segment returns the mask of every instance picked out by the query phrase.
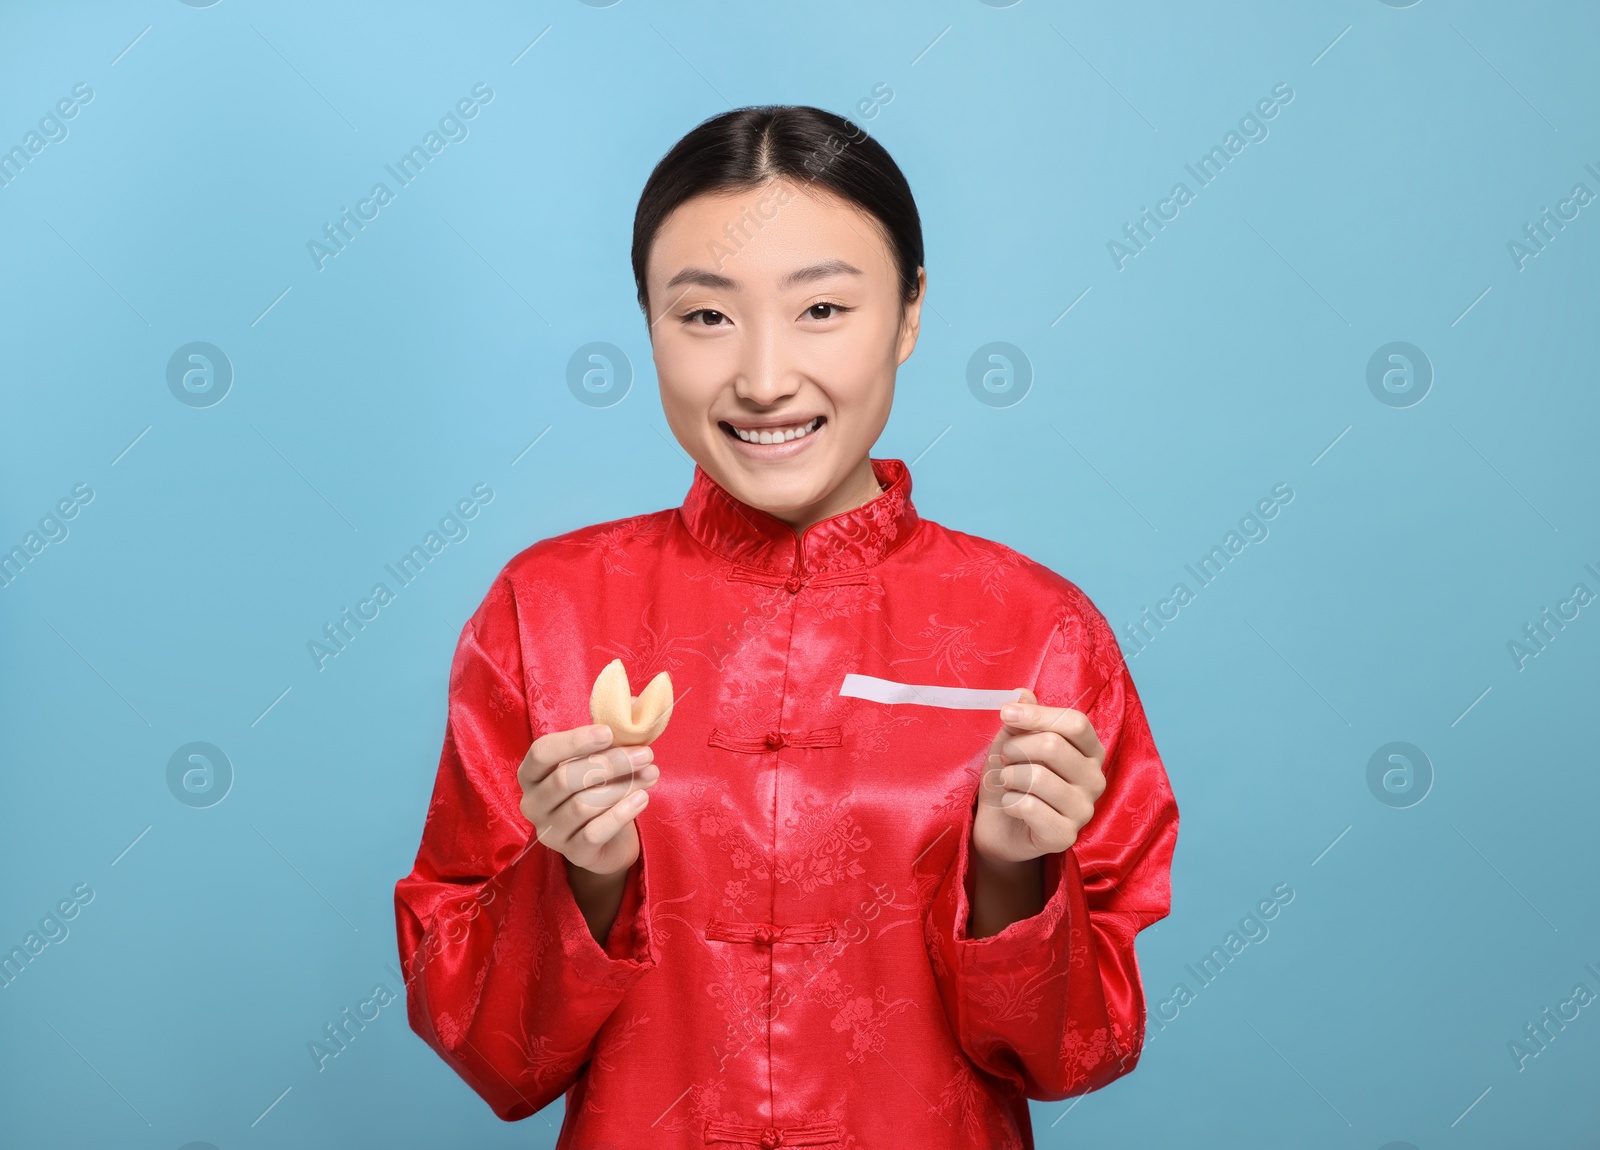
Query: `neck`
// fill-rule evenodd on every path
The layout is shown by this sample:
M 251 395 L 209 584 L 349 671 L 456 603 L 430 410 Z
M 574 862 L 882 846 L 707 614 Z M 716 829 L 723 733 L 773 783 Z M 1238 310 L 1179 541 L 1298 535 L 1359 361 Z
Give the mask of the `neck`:
M 829 493 L 814 504 L 787 512 L 771 512 L 775 517 L 785 522 L 798 534 L 803 534 L 805 530 L 821 520 L 859 508 L 878 496 L 882 491 L 869 457 L 864 457 L 855 469 Z

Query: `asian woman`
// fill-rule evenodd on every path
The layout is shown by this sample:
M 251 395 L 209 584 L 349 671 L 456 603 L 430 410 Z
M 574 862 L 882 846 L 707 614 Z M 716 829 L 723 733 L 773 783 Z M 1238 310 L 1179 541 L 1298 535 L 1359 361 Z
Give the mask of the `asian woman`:
M 395 891 L 411 1025 L 503 1120 L 521 1120 L 566 1095 L 559 1147 L 1033 1147 L 1028 1103 L 1091 1091 L 1134 1069 L 1143 1047 L 1145 1000 L 1133 944 L 1138 931 L 1167 915 L 1179 813 L 1133 682 L 1107 621 L 1073 582 L 1002 544 L 943 527 L 914 508 L 907 464 L 869 455 L 890 415 L 898 369 L 915 350 L 927 286 L 920 221 L 907 179 L 881 145 L 848 121 L 809 106 L 739 108 L 696 126 L 653 169 L 635 212 L 632 259 L 668 426 L 696 466 L 682 503 L 538 541 L 508 562 L 463 630 L 452 664 L 443 752 L 415 866 Z M 611 728 L 587 721 L 591 684 L 616 657 L 636 690 L 665 669 L 675 689 L 669 724 L 650 746 L 615 746 Z

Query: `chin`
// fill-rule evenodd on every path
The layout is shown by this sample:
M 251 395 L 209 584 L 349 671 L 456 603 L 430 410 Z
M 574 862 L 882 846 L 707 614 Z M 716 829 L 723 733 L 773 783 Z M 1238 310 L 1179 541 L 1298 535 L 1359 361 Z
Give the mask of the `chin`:
M 812 474 L 812 469 L 808 467 L 805 471 L 788 478 L 771 475 L 751 477 L 740 473 L 728 490 L 741 501 L 780 517 L 811 506 L 827 495 L 827 488 L 821 477 Z
M 812 506 L 825 497 L 831 489 L 830 480 L 832 473 L 828 460 L 797 460 L 791 465 L 763 465 L 736 458 L 726 464 L 727 482 L 722 485 L 736 498 L 747 504 L 780 516 Z

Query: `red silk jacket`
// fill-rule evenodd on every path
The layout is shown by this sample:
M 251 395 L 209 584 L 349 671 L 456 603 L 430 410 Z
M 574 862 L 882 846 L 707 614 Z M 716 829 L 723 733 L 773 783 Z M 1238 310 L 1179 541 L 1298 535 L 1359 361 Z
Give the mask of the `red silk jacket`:
M 1136 932 L 1168 914 L 1178 810 L 1133 683 L 1107 621 L 1075 584 L 1008 548 L 919 517 L 903 461 L 872 460 L 883 493 L 798 535 L 781 520 L 737 500 L 698 467 L 682 506 L 584 528 L 531 545 L 507 564 L 462 632 L 451 669 L 445 741 L 415 867 L 396 887 L 398 938 L 412 1028 L 506 1121 L 525 1118 L 566 1094 L 559 1150 L 829 1146 L 859 1150 L 1033 1148 L 1027 1099 L 1056 1100 L 1102 1087 L 1138 1064 L 1146 1007 L 1134 947 Z M 666 732 L 653 744 L 661 776 L 636 823 L 641 849 L 604 948 L 593 939 L 567 883 L 561 854 L 537 841 L 521 810 L 517 769 L 535 736 L 588 724 L 588 694 L 601 667 L 620 656 L 636 693 L 661 669 L 671 672 L 676 700 Z M 972 823 L 983 756 L 999 727 L 998 701 L 961 702 L 963 692 L 1001 692 L 1029 686 L 1042 704 L 1085 710 L 1106 749 L 1106 790 L 1072 848 L 1045 858 L 1046 906 L 988 939 L 968 937 Z

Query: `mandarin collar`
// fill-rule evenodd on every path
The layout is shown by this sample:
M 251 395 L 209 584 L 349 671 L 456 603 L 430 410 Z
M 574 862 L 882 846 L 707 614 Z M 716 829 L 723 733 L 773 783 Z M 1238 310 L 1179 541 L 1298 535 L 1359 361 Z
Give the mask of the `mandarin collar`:
M 710 550 L 739 566 L 775 574 L 795 576 L 861 570 L 875 565 L 909 540 L 921 520 L 910 498 L 912 485 L 909 467 L 900 459 L 871 459 L 872 468 L 883 490 L 864 506 L 826 518 L 798 533 L 785 521 L 735 498 L 696 463 L 692 484 L 678 512 L 689 532 Z

